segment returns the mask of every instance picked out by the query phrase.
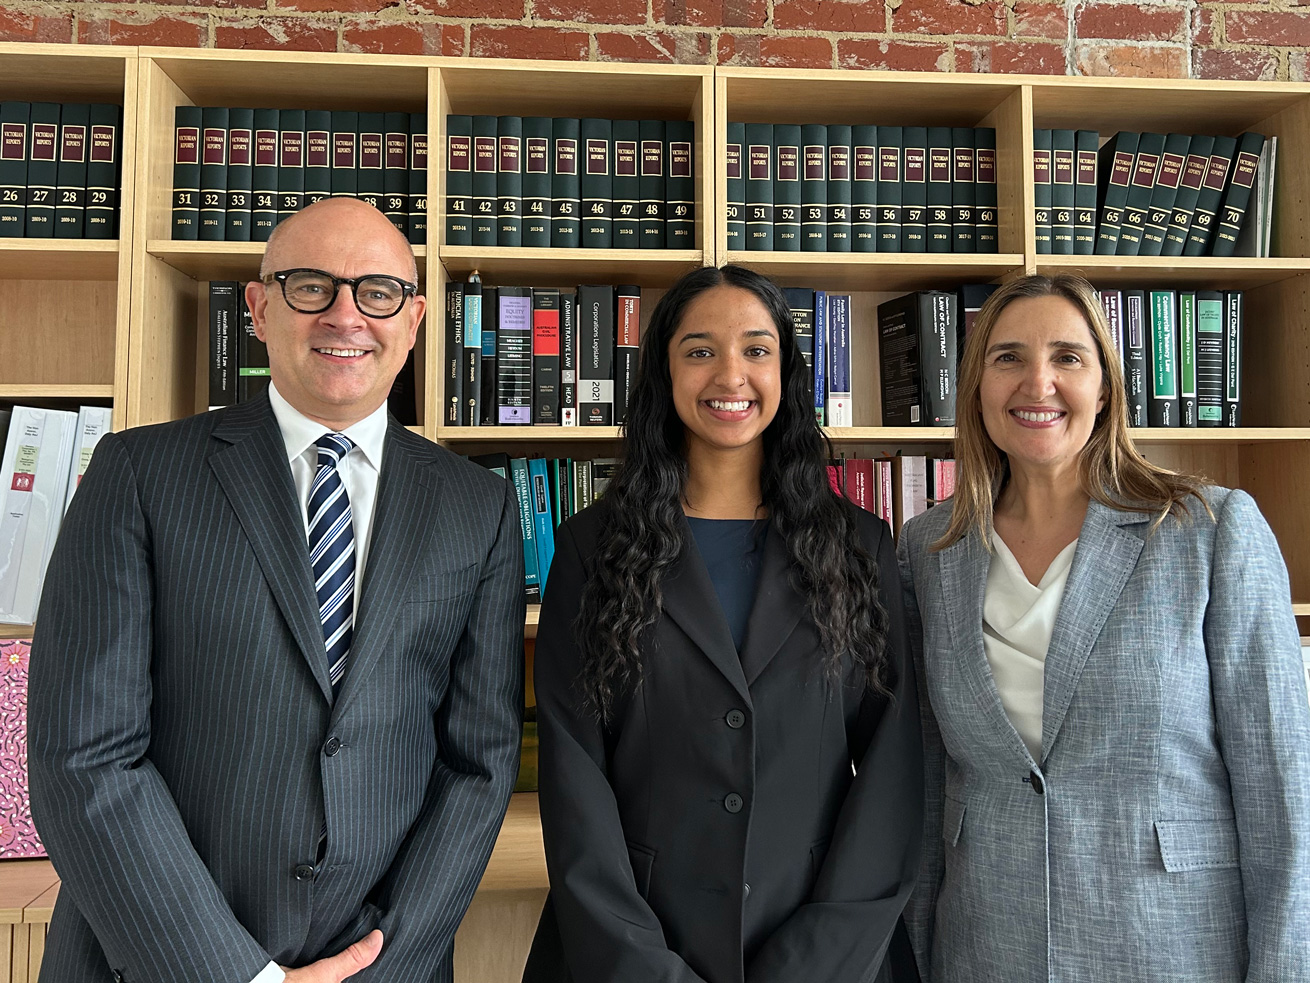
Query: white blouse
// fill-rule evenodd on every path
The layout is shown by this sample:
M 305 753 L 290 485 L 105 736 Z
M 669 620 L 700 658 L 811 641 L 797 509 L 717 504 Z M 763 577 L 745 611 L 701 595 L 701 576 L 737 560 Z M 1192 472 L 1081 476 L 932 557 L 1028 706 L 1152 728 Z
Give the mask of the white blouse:
M 1036 587 L 1028 580 L 1019 563 L 1001 538 L 992 531 L 993 552 L 984 595 L 983 625 L 984 647 L 1003 708 L 1035 760 L 1040 762 L 1042 738 L 1044 663 L 1077 544 L 1075 539 L 1056 556 Z

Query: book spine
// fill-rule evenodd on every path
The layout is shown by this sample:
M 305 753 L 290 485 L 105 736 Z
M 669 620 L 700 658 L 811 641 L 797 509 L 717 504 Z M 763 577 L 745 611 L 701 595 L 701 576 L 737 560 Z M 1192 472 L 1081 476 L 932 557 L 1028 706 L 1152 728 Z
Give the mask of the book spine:
M 1124 308 L 1124 368 L 1129 427 L 1147 427 L 1147 382 L 1148 364 L 1146 331 L 1147 327 L 1146 294 L 1141 290 L 1128 290 L 1123 292 Z
M 746 249 L 746 225 L 745 221 L 746 195 L 745 188 L 746 180 L 743 167 L 743 157 L 745 145 L 745 124 L 729 122 L 727 126 L 727 140 L 725 148 L 726 189 L 725 220 L 726 249 L 735 251 Z
M 853 252 L 877 252 L 877 131 L 874 125 L 857 125 L 852 127 L 852 218 L 851 243 Z
M 55 238 L 82 239 L 85 233 L 85 212 L 87 177 L 87 157 L 90 108 L 88 104 L 63 104 L 61 111 L 59 157 L 57 173 L 57 194 L 55 210 Z M 223 136 L 225 141 L 227 128 L 224 124 Z
M 385 114 L 378 112 L 360 112 L 359 117 L 359 134 L 357 166 L 357 197 L 380 211 L 384 211 L 385 173 Z
M 446 184 L 446 214 L 445 241 L 447 245 L 472 245 L 473 180 L 472 167 L 473 154 L 472 117 L 467 115 L 448 115 L 446 119 L 447 157 L 445 178 Z
M 1224 413 L 1224 298 L 1222 293 L 1215 291 L 1196 291 L 1196 329 L 1197 417 L 1197 427 L 1218 427 L 1222 425 Z
M 480 281 L 473 280 L 463 284 L 463 349 L 460 355 L 461 393 L 463 402 L 462 417 L 464 425 L 473 426 L 480 425 L 482 418 L 482 377 L 484 370 L 482 358 L 482 336 L 484 289 Z
M 358 190 L 358 151 L 359 113 L 352 111 L 333 111 L 331 115 L 332 147 L 330 186 L 332 197 L 354 197 Z
M 199 236 L 199 215 L 201 168 L 201 141 L 203 109 L 192 106 L 178 106 L 175 110 L 175 128 L 172 213 L 172 240 L 197 240 Z M 35 110 L 45 104 L 33 104 L 31 163 L 29 169 L 28 235 L 33 236 L 33 206 L 36 202 L 35 192 L 45 192 L 45 202 L 53 199 L 55 179 L 55 149 L 57 137 L 46 130 L 44 122 L 38 123 Z M 49 231 L 36 234 L 52 236 L 53 210 L 44 221 Z M 46 148 L 52 165 L 48 171 L 43 165 L 38 169 L 38 162 L 44 165 Z M 48 184 L 43 183 L 48 173 Z
M 30 103 L 21 101 L 0 101 L 0 238 L 17 238 L 24 237 L 28 162 L 28 129 L 30 117 Z
M 687 250 L 695 248 L 695 228 L 696 224 L 694 170 L 694 124 L 688 120 L 673 120 L 665 123 L 667 172 L 666 187 L 668 198 L 666 213 L 666 248 Z
M 496 215 L 496 239 L 494 244 L 505 247 L 518 247 L 522 245 L 522 156 L 523 122 L 520 116 L 499 116 L 497 123 Z
M 499 293 L 497 288 L 483 285 L 482 290 L 480 333 L 481 337 L 482 367 L 480 400 L 482 409 L 479 425 L 494 426 L 498 424 L 499 409 L 497 392 L 498 376 L 497 342 L 499 310 Z
M 235 108 L 229 110 L 227 196 L 223 238 L 228 241 L 251 241 L 252 232 L 254 123 L 255 110 Z
M 559 425 L 561 412 L 560 387 L 561 366 L 560 349 L 560 291 L 552 288 L 537 288 L 532 291 L 532 323 L 533 337 L 532 360 L 533 393 L 532 406 L 532 423 L 540 425 Z
M 1150 383 L 1148 405 L 1148 424 L 1153 427 L 1178 427 L 1178 337 L 1176 317 L 1176 296 L 1173 290 L 1152 290 L 1149 297 L 1150 339 L 1148 351 L 1150 366 Z
M 819 124 L 803 124 L 802 129 L 801 235 L 802 251 L 824 252 L 827 248 L 827 220 L 826 215 L 827 195 L 826 180 L 827 158 L 827 126 Z
M 1207 164 L 1205 176 L 1198 194 L 1191 225 L 1183 252 L 1183 256 L 1194 257 L 1207 255 L 1217 223 L 1217 215 L 1237 144 L 1236 137 L 1215 137 L 1211 155 Z
M 1098 151 L 1098 197 L 1102 204 L 1095 248 L 1096 255 L 1116 255 L 1139 136 L 1138 132 L 1120 131 Z
M 642 249 L 663 249 L 666 235 L 665 224 L 665 131 L 664 122 L 660 120 L 642 120 L 639 125 L 640 151 L 640 167 L 639 190 L 640 200 L 639 243 Z
M 901 225 L 902 173 L 902 126 L 878 126 L 877 133 L 879 152 L 878 185 L 878 227 L 879 235 L 877 252 L 900 252 L 902 248 Z
M 547 588 L 549 571 L 554 552 L 554 525 L 552 515 L 549 475 L 546 461 L 540 457 L 528 460 L 530 488 L 530 498 L 534 523 L 535 542 L 538 562 L 538 571 L 541 593 L 544 598 Z
M 800 160 L 801 144 L 800 125 L 778 124 L 772 128 L 775 148 L 773 183 L 774 235 L 774 249 L 780 251 L 801 251 L 801 169 Z
M 957 361 L 957 332 L 956 299 L 953 293 L 938 291 L 920 293 L 921 305 L 919 352 L 923 421 L 927 426 L 954 427 L 956 414 L 955 381 Z
M 905 144 L 903 156 L 904 175 L 903 190 L 903 251 L 917 253 L 927 252 L 927 149 L 928 143 L 926 127 L 908 126 L 902 129 Z
M 410 150 L 409 143 L 410 118 L 408 113 L 389 112 L 384 115 L 384 130 L 383 149 L 384 161 L 383 184 L 383 212 L 403 236 L 408 237 L 409 213 L 409 198 L 408 175 Z M 330 182 L 325 140 L 321 187 L 310 188 L 310 176 L 307 170 L 307 192 L 313 191 L 326 198 L 330 192 Z M 331 125 L 324 120 L 325 127 Z M 325 133 L 325 139 L 331 135 Z
M 271 377 L 267 346 L 256 334 L 250 310 L 239 287 L 237 295 L 239 325 L 238 334 L 239 343 L 238 362 L 238 402 L 247 402 L 261 396 L 267 391 Z
M 1222 257 L 1233 256 L 1250 200 L 1259 162 L 1260 154 L 1266 139 L 1263 135 L 1249 132 L 1243 134 L 1238 141 L 1222 206 L 1218 214 L 1218 221 L 1211 250 L 1211 256 Z
M 252 202 L 251 241 L 267 241 L 278 221 L 278 192 L 279 170 L 278 165 L 280 112 L 275 109 L 256 109 L 254 115 L 254 137 L 251 198 Z
M 1098 132 L 1089 130 L 1078 130 L 1075 134 L 1074 238 L 1073 251 L 1074 255 L 1090 255 L 1094 253 L 1096 237 L 1096 212 L 1098 177 Z
M 577 383 L 578 339 L 576 295 L 573 291 L 565 290 L 560 292 L 560 423 L 565 426 L 578 426 L 577 395 Z
M 625 424 L 637 373 L 640 336 L 640 287 L 633 285 L 624 285 L 616 288 L 616 341 L 614 371 L 615 379 L 615 420 L 617 424 Z
M 541 597 L 538 554 L 536 545 L 535 516 L 532 500 L 528 461 L 522 458 L 515 458 L 510 461 L 511 477 L 518 497 L 519 511 L 524 554 L 525 598 L 528 603 L 540 603 Z
M 1238 429 L 1241 425 L 1241 392 L 1243 329 L 1243 293 L 1239 291 L 1226 291 L 1224 295 L 1224 393 L 1223 426 Z
M 851 355 L 851 327 L 850 323 L 851 299 L 849 295 L 828 295 L 828 393 L 826 403 L 826 418 L 828 427 L 854 427 L 852 406 Z
M 308 110 L 306 115 L 304 146 L 304 189 L 303 208 L 331 197 L 332 155 L 332 113 L 324 110 Z
M 613 180 L 612 184 L 613 204 L 612 243 L 614 248 L 640 249 L 640 185 L 639 166 L 640 144 L 640 124 L 634 120 L 615 120 L 612 125 L 613 138 L 612 151 Z
M 1051 248 L 1054 255 L 1070 255 L 1074 254 L 1075 138 L 1074 131 L 1069 129 L 1052 129 L 1051 134 Z
M 304 207 L 304 170 L 305 110 L 281 110 L 279 114 L 278 197 L 278 222 L 284 221 Z M 378 138 L 380 151 L 380 132 Z
M 998 195 L 996 169 L 996 141 L 995 128 L 981 127 L 974 130 L 975 148 L 975 244 L 976 252 L 994 254 L 999 251 L 998 238 Z
M 1194 291 L 1185 290 L 1178 293 L 1178 336 L 1179 426 L 1193 428 L 1197 426 L 1197 373 L 1196 350 L 1197 337 L 1196 318 L 1196 295 Z
M 951 127 L 928 127 L 926 133 L 928 146 L 927 151 L 928 182 L 926 191 L 927 201 L 926 251 L 932 253 L 948 253 L 952 251 L 952 156 Z
M 206 107 L 202 111 L 199 223 L 198 239 L 204 241 L 221 241 L 225 238 L 226 224 L 229 110 L 221 107 Z
M 611 161 L 612 141 L 612 122 L 606 119 L 583 118 L 580 125 L 583 170 L 580 181 L 582 201 L 582 220 L 581 243 L 584 248 L 611 248 L 613 244 L 613 173 Z
M 461 369 L 464 352 L 464 284 L 458 281 L 448 281 L 445 286 L 445 296 L 446 302 L 444 327 L 445 331 L 443 360 L 444 394 L 444 409 L 442 421 L 445 426 L 467 426 Z
M 1147 216 L 1164 147 L 1165 135 L 1156 133 L 1141 133 L 1139 139 L 1116 249 L 1116 256 L 1139 256 Z
M 820 426 L 825 425 L 828 384 L 827 374 L 828 348 L 828 309 L 826 292 L 815 290 L 814 295 L 814 386 L 813 390 L 816 419 Z
M 497 242 L 497 206 L 498 121 L 496 117 L 485 115 L 472 116 L 472 164 L 471 187 L 472 191 L 471 244 L 477 246 L 495 246 Z
M 814 380 L 814 293 L 812 289 L 786 287 L 784 293 L 792 319 L 796 342 L 807 368 L 806 379 L 807 385 L 812 397 Z
M 552 120 L 546 117 L 528 117 L 523 119 L 522 245 L 526 247 L 549 247 L 551 243 L 551 179 L 550 172 Z
M 577 293 L 577 319 L 579 338 L 578 391 L 579 424 L 585 426 L 612 426 L 614 422 L 614 384 L 613 361 L 615 336 L 614 307 L 615 294 L 613 286 L 579 286 Z
M 407 172 L 407 208 L 406 237 L 411 244 L 427 244 L 428 208 L 427 190 L 428 182 L 428 138 L 426 113 L 410 113 L 409 118 L 409 142 L 408 146 L 409 160 Z
M 575 248 L 581 245 L 581 213 L 579 159 L 580 120 L 572 118 L 554 118 L 552 134 L 552 207 L 551 247 L 556 248 Z
M 1052 253 L 1051 223 L 1050 219 L 1052 187 L 1051 178 L 1052 133 L 1050 129 L 1036 128 L 1033 133 L 1034 144 L 1032 177 L 1034 188 L 1034 222 L 1036 237 L 1036 252 L 1043 255 Z
M 236 373 L 238 336 L 238 296 L 239 284 L 233 281 L 211 281 L 209 285 L 209 390 L 208 406 L 211 410 L 237 404 L 237 378 Z
M 832 124 L 827 127 L 827 245 L 827 252 L 851 252 L 851 206 L 852 196 L 850 166 L 852 132 L 850 125 Z
M 1166 137 L 1142 233 L 1142 240 L 1138 255 L 1147 256 L 1158 256 L 1163 254 L 1166 233 L 1170 224 L 1186 161 L 1191 138 L 1187 135 L 1172 133 Z
M 497 382 L 498 424 L 503 425 L 530 425 L 532 406 L 532 302 L 531 289 L 523 287 L 500 287 L 498 293 L 500 309 L 497 330 Z
M 1123 320 L 1123 298 L 1122 291 L 1117 289 L 1102 289 L 1099 293 L 1100 302 L 1105 315 L 1107 327 L 1115 352 L 1118 357 L 1120 366 L 1122 366 L 1125 352 L 1124 347 Z
M 1191 139 L 1169 224 L 1165 234 L 1161 255 L 1168 256 L 1182 256 L 1191 226 L 1195 209 L 1206 173 L 1215 138 L 1207 135 L 1195 135 Z
M 774 157 L 772 124 L 749 123 L 745 125 L 746 193 L 746 249 L 753 251 L 771 251 L 774 247 L 774 231 L 772 161 Z
M 122 107 L 111 104 L 94 104 L 90 106 L 87 178 L 86 214 L 86 239 L 116 239 L 119 204 L 120 170 L 120 142 Z

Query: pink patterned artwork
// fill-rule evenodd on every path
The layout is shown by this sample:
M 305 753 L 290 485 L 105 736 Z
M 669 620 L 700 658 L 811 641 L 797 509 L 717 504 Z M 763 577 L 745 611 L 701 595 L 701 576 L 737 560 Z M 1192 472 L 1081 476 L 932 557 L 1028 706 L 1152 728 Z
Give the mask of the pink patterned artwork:
M 28 795 L 27 738 L 27 695 L 30 642 L 18 640 L 0 642 L 0 858 L 21 858 L 44 857 L 46 853 L 39 839 L 32 819 Z

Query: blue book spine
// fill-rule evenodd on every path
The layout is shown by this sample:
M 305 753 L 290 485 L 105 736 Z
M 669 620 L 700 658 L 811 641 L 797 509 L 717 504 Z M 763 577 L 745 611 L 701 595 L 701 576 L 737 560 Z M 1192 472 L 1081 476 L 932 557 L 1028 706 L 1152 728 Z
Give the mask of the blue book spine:
M 814 403 L 816 417 L 820 425 L 824 425 L 827 393 L 826 367 L 828 342 L 827 294 L 823 291 L 814 291 Z
M 552 515 L 549 474 L 546 459 L 534 458 L 528 461 L 529 476 L 539 583 L 543 596 L 546 589 L 548 574 L 554 552 L 554 524 Z
M 517 493 L 523 545 L 525 569 L 525 596 L 528 603 L 540 603 L 541 593 L 538 558 L 535 531 L 535 518 L 532 504 L 531 485 L 528 462 L 522 458 L 515 458 L 510 461 L 511 477 Z
M 827 425 L 833 427 L 850 427 L 854 425 L 852 412 L 850 330 L 850 305 L 851 299 L 849 295 L 830 295 L 828 299 L 828 374 Z

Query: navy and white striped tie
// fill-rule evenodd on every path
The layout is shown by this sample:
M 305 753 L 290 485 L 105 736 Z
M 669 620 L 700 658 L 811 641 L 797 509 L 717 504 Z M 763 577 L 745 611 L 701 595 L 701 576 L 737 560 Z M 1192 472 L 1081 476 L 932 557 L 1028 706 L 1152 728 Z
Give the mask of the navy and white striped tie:
M 338 469 L 339 463 L 354 445 L 350 439 L 339 433 L 326 433 L 317 440 L 317 470 L 311 485 L 307 508 L 308 522 L 308 543 L 329 666 L 329 674 L 335 695 L 345 672 L 353 635 L 353 600 L 355 581 L 355 546 L 351 508 L 348 495 Z

